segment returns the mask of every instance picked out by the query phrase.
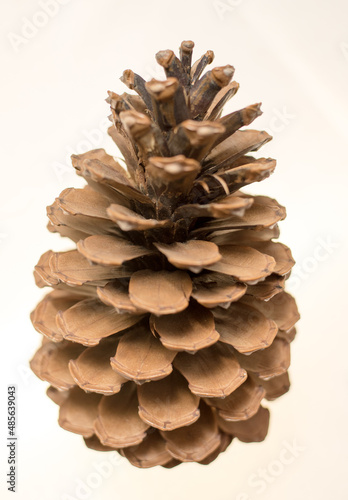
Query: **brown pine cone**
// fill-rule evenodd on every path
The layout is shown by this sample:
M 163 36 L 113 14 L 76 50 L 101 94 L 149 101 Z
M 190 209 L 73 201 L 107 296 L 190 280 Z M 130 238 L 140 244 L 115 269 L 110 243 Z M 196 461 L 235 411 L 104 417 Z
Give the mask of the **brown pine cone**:
M 63 428 L 82 435 L 88 447 L 98 450 L 117 450 L 137 467 L 171 466 L 192 461 L 208 464 L 227 448 L 234 437 L 246 442 L 263 441 L 268 430 L 269 410 L 259 405 L 264 398 L 272 400 L 287 392 L 289 385 L 290 343 L 295 335 L 294 325 L 300 317 L 294 299 L 284 291 L 284 284 L 294 263 L 289 248 L 275 240 L 279 235 L 277 223 L 286 217 L 285 209 L 273 199 L 263 196 L 251 196 L 240 191 L 245 185 L 263 180 L 273 172 L 276 162 L 270 158 L 255 158 L 249 155 L 272 138 L 265 132 L 240 128 L 251 123 L 261 113 L 259 103 L 221 117 L 223 105 L 237 92 L 239 86 L 233 79 L 234 67 L 227 65 L 202 73 L 215 56 L 209 50 L 191 67 L 193 41 L 181 43 L 179 59 L 171 50 L 158 52 L 156 59 L 166 72 L 167 80 L 146 82 L 130 70 L 125 71 L 121 80 L 136 93 L 119 95 L 108 92 L 113 124 L 108 131 L 125 159 L 127 170 L 101 149 L 72 157 L 74 169 L 88 182 L 83 189 L 66 188 L 48 209 L 49 229 L 71 239 L 77 247 L 67 252 L 49 251 L 42 255 L 34 271 L 37 286 L 53 288 L 38 305 L 31 317 L 35 329 L 44 335 L 42 346 L 31 361 L 31 367 L 38 377 L 49 382 L 48 395 L 60 406 L 59 423 Z

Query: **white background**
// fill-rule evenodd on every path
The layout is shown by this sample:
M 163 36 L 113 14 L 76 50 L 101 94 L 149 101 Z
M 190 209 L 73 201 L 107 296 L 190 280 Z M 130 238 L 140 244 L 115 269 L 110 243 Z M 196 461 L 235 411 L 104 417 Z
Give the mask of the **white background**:
M 0 446 L 2 498 L 29 500 L 125 499 L 130 500 L 190 499 L 247 500 L 327 500 L 344 500 L 348 497 L 347 472 L 348 373 L 347 288 L 347 159 L 348 3 L 344 0 L 144 0 L 64 0 L 49 19 L 42 16 L 43 6 L 36 0 L 1 1 L 1 195 L 0 199 L 1 299 L 2 336 Z M 159 49 L 177 49 L 183 38 L 196 41 L 195 58 L 210 48 L 216 52 L 215 66 L 230 63 L 236 67 L 235 78 L 241 85 L 238 95 L 227 105 L 226 112 L 262 100 L 264 113 L 254 125 L 275 136 L 260 155 L 276 157 L 279 165 L 271 179 L 252 187 L 252 191 L 275 197 L 288 208 L 288 219 L 281 224 L 282 241 L 292 247 L 297 264 L 291 284 L 302 314 L 298 336 L 292 347 L 291 392 L 271 404 L 271 428 L 265 443 L 247 445 L 237 441 L 209 467 L 188 463 L 170 471 L 160 468 L 140 471 L 121 459 L 113 465 L 108 455 L 86 449 L 80 437 L 64 431 L 57 425 L 57 408 L 45 395 L 45 384 L 28 371 L 28 361 L 40 342 L 28 319 L 29 313 L 44 292 L 35 288 L 31 270 L 41 254 L 48 249 L 66 249 L 67 242 L 47 232 L 45 209 L 64 188 L 80 183 L 65 159 L 72 153 L 103 146 L 117 156 L 117 151 L 105 133 L 108 108 L 104 100 L 107 90 L 124 91 L 118 76 L 128 67 L 149 78 L 161 75 L 153 56 Z M 18 492 L 12 495 L 6 492 L 6 384 L 18 384 Z M 295 442 L 298 450 L 293 453 L 283 451 Z M 42 25 L 30 29 L 28 22 Z M 104 478 L 96 469 L 103 466 Z M 259 479 L 266 469 L 267 479 Z

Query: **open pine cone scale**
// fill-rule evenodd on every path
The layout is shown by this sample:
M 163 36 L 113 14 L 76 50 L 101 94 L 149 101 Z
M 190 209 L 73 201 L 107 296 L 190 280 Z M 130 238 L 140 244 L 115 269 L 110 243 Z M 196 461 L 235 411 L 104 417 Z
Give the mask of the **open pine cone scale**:
M 246 185 L 263 180 L 274 171 L 276 160 L 249 156 L 272 138 L 267 133 L 243 128 L 261 114 L 259 103 L 221 117 L 223 105 L 237 92 L 239 85 L 232 80 L 234 68 L 228 65 L 202 73 L 215 57 L 210 50 L 191 66 L 193 42 L 181 43 L 179 59 L 171 50 L 158 52 L 156 59 L 166 72 L 167 80 L 146 82 L 130 70 L 125 71 L 121 80 L 135 93 L 109 94 L 113 124 L 108 131 L 123 155 L 128 170 L 101 149 L 72 156 L 73 167 L 88 183 L 83 189 L 66 188 L 48 209 L 48 229 L 76 242 L 76 248 L 66 252 L 49 251 L 42 255 L 34 271 L 37 286 L 52 288 L 31 314 L 34 328 L 44 336 L 42 345 L 30 363 L 37 376 L 51 383 L 47 395 L 60 406 L 59 424 L 65 429 L 83 436 L 88 447 L 97 450 L 117 450 L 137 467 L 161 465 L 168 468 L 190 460 L 207 465 L 227 448 L 234 437 L 246 442 L 263 441 L 268 431 L 269 411 L 260 405 L 263 399 L 273 400 L 288 391 L 289 385 L 290 346 L 299 316 L 294 299 L 283 290 L 294 262 L 289 248 L 273 240 L 279 236 L 278 223 L 286 217 L 285 209 L 276 200 L 263 196 L 250 196 L 239 190 Z

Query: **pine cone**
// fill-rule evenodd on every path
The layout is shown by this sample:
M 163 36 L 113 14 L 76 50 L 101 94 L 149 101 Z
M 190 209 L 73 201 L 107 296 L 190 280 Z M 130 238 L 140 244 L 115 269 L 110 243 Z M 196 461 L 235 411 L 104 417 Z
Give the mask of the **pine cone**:
M 285 218 L 286 210 L 273 199 L 263 196 L 251 196 L 239 190 L 246 185 L 267 178 L 275 168 L 275 159 L 249 156 L 272 138 L 265 132 L 240 129 L 261 114 L 259 103 L 221 117 L 223 105 L 237 92 L 239 86 L 233 79 L 234 67 L 227 65 L 202 73 L 215 56 L 209 50 L 191 67 L 193 42 L 185 41 L 180 46 L 180 59 L 170 50 L 158 52 L 156 59 L 166 72 L 167 80 L 146 82 L 131 70 L 126 70 L 121 79 L 135 94 L 108 92 L 113 124 L 108 131 L 125 159 L 127 171 L 102 149 L 72 156 L 73 167 L 88 183 L 83 189 L 66 188 L 48 209 L 48 229 L 76 242 L 76 249 L 64 252 L 47 251 L 40 259 L 34 271 L 37 286 L 54 288 L 37 306 L 31 317 L 35 329 L 45 336 L 31 363 L 32 369 L 38 377 L 49 382 L 48 395 L 60 406 L 59 424 L 65 429 L 82 435 L 88 447 L 98 450 L 117 450 L 137 467 L 157 466 L 172 467 L 182 462 L 210 463 L 236 438 L 245 442 L 263 441 L 268 431 L 269 410 L 259 405 L 264 398 L 272 400 L 287 392 L 289 384 L 290 343 L 295 335 L 294 324 L 300 319 L 294 299 L 284 291 L 284 284 L 294 263 L 289 248 L 273 240 L 279 237 L 277 222 Z

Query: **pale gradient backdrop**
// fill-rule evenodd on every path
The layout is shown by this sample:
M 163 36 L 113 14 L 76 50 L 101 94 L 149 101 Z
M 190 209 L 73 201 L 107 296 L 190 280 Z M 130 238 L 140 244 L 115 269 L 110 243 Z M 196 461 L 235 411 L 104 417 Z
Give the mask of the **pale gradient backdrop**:
M 2 359 L 1 364 L 0 421 L 1 497 L 25 500 L 163 500 L 190 499 L 245 500 L 346 500 L 348 496 L 347 472 L 348 446 L 347 278 L 347 171 L 348 3 L 344 0 L 146 0 L 41 0 L 1 1 L 1 183 L 0 214 Z M 67 248 L 68 242 L 46 231 L 45 209 L 64 188 L 80 184 L 67 159 L 71 154 L 102 146 L 117 156 L 117 151 L 106 134 L 108 108 L 104 100 L 107 90 L 124 91 L 118 76 L 128 67 L 149 78 L 163 75 L 156 66 L 154 55 L 159 49 L 177 48 L 183 38 L 196 41 L 195 57 L 211 48 L 216 52 L 216 66 L 229 63 L 236 67 L 235 78 L 242 87 L 226 108 L 227 112 L 262 100 L 264 113 L 254 125 L 271 133 L 275 139 L 263 149 L 262 155 L 278 158 L 277 172 L 269 179 L 252 187 L 252 192 L 271 195 L 288 208 L 288 218 L 281 225 L 281 241 L 291 246 L 297 262 L 289 287 L 298 300 L 302 317 L 292 349 L 291 391 L 278 401 L 268 404 L 271 409 L 271 429 L 265 443 L 247 445 L 237 441 L 209 467 L 187 464 L 171 470 L 160 468 L 139 471 L 120 458 L 113 462 L 111 455 L 86 450 L 81 437 L 62 430 L 57 423 L 57 408 L 45 395 L 46 385 L 29 372 L 28 361 L 40 342 L 29 321 L 29 312 L 44 293 L 35 287 L 31 271 L 41 253 L 50 248 L 57 250 Z M 5 491 L 6 458 L 5 425 L 6 385 L 18 384 L 18 490 L 15 496 Z M 50 4 L 50 16 L 44 13 Z

